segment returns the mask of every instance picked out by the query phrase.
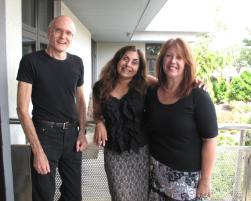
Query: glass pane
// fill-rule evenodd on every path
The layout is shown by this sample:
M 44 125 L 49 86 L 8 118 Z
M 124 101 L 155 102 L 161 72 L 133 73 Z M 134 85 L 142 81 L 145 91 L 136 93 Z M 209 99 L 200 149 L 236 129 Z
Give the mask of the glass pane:
M 148 67 L 148 73 L 151 75 L 155 76 L 155 67 L 156 59 L 147 59 Z
M 47 44 L 41 43 L 40 44 L 40 50 L 45 49 L 47 48 Z
M 36 51 L 36 44 L 35 40 L 31 40 L 26 38 L 23 38 L 22 45 L 22 55 L 23 55 Z
M 159 54 L 161 46 L 161 44 L 146 44 L 146 54 L 147 58 L 149 56 L 157 56 Z
M 35 27 L 35 0 L 22 0 L 22 21 L 23 23 L 28 25 L 32 27 Z
M 53 1 L 51 0 L 45 0 L 43 1 L 39 1 L 39 20 L 38 22 L 39 26 L 39 30 L 46 32 L 47 32 L 47 29 L 49 24 L 53 17 Z

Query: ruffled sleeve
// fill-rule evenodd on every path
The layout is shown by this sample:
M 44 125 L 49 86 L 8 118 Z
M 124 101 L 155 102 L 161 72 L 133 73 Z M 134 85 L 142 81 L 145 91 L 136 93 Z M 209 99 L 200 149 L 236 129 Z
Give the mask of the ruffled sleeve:
M 131 91 L 121 99 L 112 98 L 104 104 L 103 108 L 103 112 L 105 119 L 106 126 L 108 133 L 108 141 L 106 146 L 112 150 L 118 152 L 122 152 L 126 150 L 128 151 L 132 149 L 133 151 L 137 152 L 140 147 L 146 144 L 146 138 L 142 130 L 143 117 L 144 109 L 144 96 L 143 96 L 135 91 Z

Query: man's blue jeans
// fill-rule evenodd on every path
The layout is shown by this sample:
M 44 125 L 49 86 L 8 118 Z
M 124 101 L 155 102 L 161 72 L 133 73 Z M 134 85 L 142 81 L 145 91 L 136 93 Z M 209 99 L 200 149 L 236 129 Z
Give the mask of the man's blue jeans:
M 62 180 L 62 184 L 60 188 L 61 196 L 59 200 L 62 201 L 81 201 L 81 161 L 82 161 L 81 156 L 82 156 L 81 152 L 76 152 L 76 142 L 78 135 L 78 128 L 76 127 L 63 130 L 62 128 L 52 128 L 46 125 L 35 124 L 36 131 L 41 144 L 47 157 L 49 161 L 51 173 L 43 175 L 37 173 L 33 166 L 34 155 L 31 152 L 31 164 L 32 186 L 32 201 L 53 201 L 55 192 L 55 176 L 57 167 Z

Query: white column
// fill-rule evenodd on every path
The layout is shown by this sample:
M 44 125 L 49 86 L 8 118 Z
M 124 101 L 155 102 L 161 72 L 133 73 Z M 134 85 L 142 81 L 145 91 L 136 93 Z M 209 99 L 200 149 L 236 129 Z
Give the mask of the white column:
M 9 123 L 9 117 L 8 94 L 7 71 L 7 53 L 6 46 L 7 48 L 6 41 L 6 1 L 4 0 L 0 0 L 0 31 L 1 29 L 0 36 L 0 46 L 1 48 L 0 55 L 0 107 L 1 127 L 0 125 L 2 141 L 2 151 L 3 159 L 4 173 L 0 173 L 4 176 L 5 183 L 6 199 L 6 201 L 14 201 L 13 184 L 12 170 L 11 159 L 10 134 Z

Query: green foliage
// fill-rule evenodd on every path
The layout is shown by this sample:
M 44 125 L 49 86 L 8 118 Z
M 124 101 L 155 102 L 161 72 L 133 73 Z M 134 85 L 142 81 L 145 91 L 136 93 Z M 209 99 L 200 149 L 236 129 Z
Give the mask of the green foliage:
M 197 75 L 200 79 L 204 81 L 208 87 L 208 90 L 213 101 L 217 103 L 224 103 L 234 101 L 242 101 L 247 102 L 251 101 L 251 73 L 247 71 L 242 73 L 240 77 L 233 77 L 229 84 L 224 78 L 217 78 L 217 80 L 212 80 L 212 74 L 217 70 L 223 69 L 226 66 L 231 66 L 235 63 L 238 72 L 244 66 L 251 65 L 251 40 L 243 39 L 244 43 L 240 46 L 233 48 L 229 47 L 229 48 L 221 52 L 209 49 L 210 45 L 213 40 L 213 36 L 206 34 L 199 37 L 197 41 L 193 47 L 193 51 L 195 55 L 198 66 L 198 70 Z
M 251 65 L 251 49 L 248 47 L 244 47 L 242 48 L 241 48 L 239 56 L 236 60 L 237 60 L 237 64 L 241 67 L 249 65 Z
M 248 71 L 244 71 L 241 75 L 240 77 L 234 77 L 231 81 L 229 86 L 230 86 L 228 97 L 229 101 L 235 100 L 240 101 L 248 102 L 251 101 L 251 73 Z
M 209 50 L 209 45 L 212 39 L 209 36 L 205 35 L 201 37 L 200 37 L 194 48 L 194 51 L 196 58 L 197 63 L 199 68 L 198 71 L 198 76 L 202 79 L 208 82 L 210 82 L 211 75 L 215 69 L 222 66 L 222 58 L 218 56 L 215 52 Z
M 251 146 L 251 130 L 247 130 L 246 132 L 245 139 L 245 146 Z M 248 122 L 246 123 L 251 124 L 251 117 L 250 115 Z
M 228 82 L 227 84 L 226 79 L 222 78 L 220 78 L 212 81 L 214 96 L 215 101 L 217 104 L 226 102 L 227 100 Z
M 238 77 L 233 77 L 229 84 L 224 78 L 220 78 L 213 80 L 212 81 L 213 90 L 214 94 L 214 100 L 217 104 L 235 101 L 242 101 L 247 102 L 251 101 L 251 72 L 247 71 L 245 71 Z
M 199 38 L 193 49 L 196 59 L 198 66 L 198 70 L 197 74 L 200 79 L 201 79 L 207 84 L 209 93 L 210 93 L 211 97 L 214 97 L 214 93 L 212 84 L 211 80 L 213 72 L 217 69 L 221 69 L 229 63 L 231 57 L 229 57 L 224 53 L 217 51 L 210 50 L 209 46 L 212 41 L 212 37 L 208 35 L 204 35 L 200 37 Z M 216 101 L 218 98 L 217 96 Z
M 243 40 L 243 42 L 247 48 L 248 47 L 250 46 L 251 48 L 251 40 L 246 38 L 246 39 Z M 250 34 L 251 36 L 251 31 Z
M 251 146 L 251 131 L 247 131 L 246 135 L 245 136 L 245 146 Z
M 223 134 L 219 134 L 217 138 L 217 145 L 220 146 L 234 146 L 238 145 L 238 143 L 234 137 L 233 135 L 226 135 L 226 133 L 221 133 Z
M 240 76 L 247 85 L 251 86 L 251 72 L 249 71 L 245 71 L 240 75 L 242 76 Z
M 237 59 L 237 62 L 242 66 L 244 66 L 251 65 L 251 40 L 246 38 L 246 39 L 243 40 L 243 42 L 244 46 L 241 48 L 239 56 Z M 250 34 L 251 36 L 251 31 Z

